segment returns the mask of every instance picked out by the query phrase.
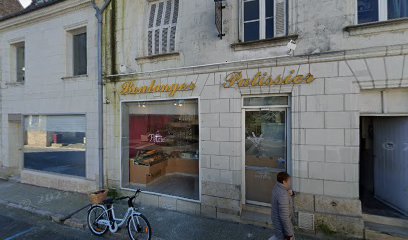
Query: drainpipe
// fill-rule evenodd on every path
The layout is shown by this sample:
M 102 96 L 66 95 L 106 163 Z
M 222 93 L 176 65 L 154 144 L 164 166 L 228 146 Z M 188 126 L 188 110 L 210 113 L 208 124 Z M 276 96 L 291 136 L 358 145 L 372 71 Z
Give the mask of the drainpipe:
M 99 168 L 99 189 L 104 189 L 104 170 L 103 141 L 103 122 L 104 124 L 103 117 L 103 81 L 102 58 L 102 41 L 103 19 L 103 14 L 109 4 L 110 4 L 111 0 L 104 0 L 104 5 L 100 8 L 98 7 L 94 0 L 92 0 L 92 5 L 96 12 L 95 16 L 96 16 L 98 22 L 97 37 L 97 56 L 98 60 L 97 65 L 98 77 L 97 81 L 98 85 L 98 95 L 97 99 L 98 105 L 98 146 Z

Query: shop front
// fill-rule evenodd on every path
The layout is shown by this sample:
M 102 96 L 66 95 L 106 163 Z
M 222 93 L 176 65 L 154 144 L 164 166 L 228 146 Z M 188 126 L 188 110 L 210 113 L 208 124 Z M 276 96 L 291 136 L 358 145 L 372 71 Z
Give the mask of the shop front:
M 399 202 L 403 193 L 392 196 L 386 193 L 386 185 L 372 185 L 389 178 L 401 185 L 398 176 L 383 168 L 373 167 L 371 163 L 372 146 L 383 146 L 383 150 L 377 152 L 385 157 L 378 162 L 384 164 L 398 151 L 404 153 L 405 134 L 393 133 L 394 140 L 385 140 L 371 133 L 372 126 L 378 130 L 382 123 L 391 123 L 388 117 L 399 117 L 398 128 L 404 130 L 408 110 L 401 102 L 407 97 L 406 82 L 402 76 L 395 76 L 395 80 L 369 75 L 375 65 L 387 72 L 403 72 L 402 65 L 391 65 L 400 55 L 387 56 L 349 52 L 345 55 L 332 54 L 323 56 L 291 58 L 279 58 L 272 61 L 261 60 L 166 70 L 154 72 L 115 76 L 107 84 L 107 127 L 107 149 L 115 149 L 107 152 L 109 158 L 108 177 L 110 186 L 117 186 L 125 191 L 141 188 L 145 190 L 140 201 L 144 204 L 211 217 L 245 222 L 249 212 L 264 215 L 265 222 L 269 220 L 271 191 L 276 182 L 276 174 L 284 170 L 293 176 L 293 189 L 298 193 L 295 199 L 295 209 L 299 228 L 318 231 L 319 226 L 329 225 L 333 230 L 357 237 L 362 236 L 364 227 L 363 214 L 381 194 L 389 197 L 383 201 L 397 210 L 406 207 Z M 376 189 L 376 196 L 370 189 Z
M 270 192 L 276 182 L 276 173 L 283 171 L 293 172 L 292 149 L 292 115 L 293 101 L 300 102 L 295 89 L 302 85 L 312 85 L 316 79 L 307 68 L 299 65 L 288 68 L 272 67 L 246 69 L 239 67 L 231 71 L 221 71 L 198 74 L 187 71 L 179 76 L 152 76 L 145 78 L 130 75 L 122 77 L 121 81 L 110 82 L 107 86 L 107 97 L 115 99 L 109 106 L 112 124 L 120 134 L 120 141 L 116 142 L 115 138 L 108 140 L 108 145 L 120 143 L 120 167 L 117 182 L 123 190 L 143 189 L 150 200 L 171 208 L 182 208 L 181 203 L 193 204 L 195 211 L 202 212 L 208 206 L 209 211 L 219 211 L 219 216 L 223 213 L 234 216 L 239 216 L 243 205 L 248 204 L 266 207 L 270 206 Z

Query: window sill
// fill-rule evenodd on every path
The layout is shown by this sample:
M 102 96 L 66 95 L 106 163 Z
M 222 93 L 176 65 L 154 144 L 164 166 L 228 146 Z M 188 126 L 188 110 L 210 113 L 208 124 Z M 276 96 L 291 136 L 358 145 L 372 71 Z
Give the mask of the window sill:
M 295 40 L 299 39 L 297 34 L 292 34 L 294 35 L 289 35 L 281 37 L 275 37 L 275 38 L 259 40 L 246 42 L 240 42 L 231 44 L 231 49 L 232 47 L 234 51 L 251 50 L 251 49 L 266 48 L 280 46 L 284 46 L 291 40 Z
M 175 59 L 179 58 L 180 54 L 179 52 L 172 52 L 174 53 L 169 53 L 153 55 L 148 56 L 138 57 L 135 59 L 139 64 L 155 62 L 160 61 L 166 61 Z
M 5 85 L 8 86 L 23 86 L 24 84 L 24 82 L 6 82 Z
M 384 32 L 390 31 L 394 31 L 408 28 L 408 18 L 401 18 L 397 19 L 393 19 L 384 21 L 373 22 L 354 25 L 347 26 L 343 29 L 344 31 L 349 33 L 350 36 L 366 34 Z
M 83 74 L 83 75 L 70 76 L 66 76 L 61 78 L 63 80 L 68 80 L 83 79 L 88 78 L 88 75 L 87 74 Z

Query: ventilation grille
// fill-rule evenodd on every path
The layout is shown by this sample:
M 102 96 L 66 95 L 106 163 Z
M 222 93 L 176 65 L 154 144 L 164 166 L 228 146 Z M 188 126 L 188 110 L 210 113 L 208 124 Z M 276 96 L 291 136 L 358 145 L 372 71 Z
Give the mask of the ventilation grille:
M 298 220 L 299 228 L 300 228 L 305 230 L 314 231 L 315 228 L 314 223 L 314 214 L 303 212 L 299 212 L 298 215 Z

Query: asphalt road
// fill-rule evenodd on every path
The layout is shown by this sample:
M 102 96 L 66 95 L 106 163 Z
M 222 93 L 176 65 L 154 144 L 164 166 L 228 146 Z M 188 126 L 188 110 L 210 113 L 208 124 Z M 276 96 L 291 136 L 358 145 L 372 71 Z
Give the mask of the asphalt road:
M 77 240 L 88 239 L 126 239 L 125 236 L 107 234 L 107 237 L 99 238 L 94 236 L 86 229 L 82 230 L 71 228 L 67 226 L 55 223 L 50 220 L 27 212 L 22 210 L 1 206 L 2 211 L 0 213 L 0 240 L 21 240 L 25 239 L 34 240 L 46 240 L 50 239 L 55 240 Z

